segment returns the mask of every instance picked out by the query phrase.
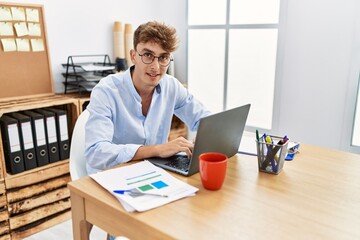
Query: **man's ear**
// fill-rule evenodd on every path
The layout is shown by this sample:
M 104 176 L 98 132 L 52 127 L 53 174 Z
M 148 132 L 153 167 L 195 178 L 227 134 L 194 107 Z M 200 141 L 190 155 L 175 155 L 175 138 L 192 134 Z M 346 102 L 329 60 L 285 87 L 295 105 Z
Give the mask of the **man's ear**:
M 131 49 L 130 52 L 130 57 L 133 64 L 135 64 L 135 57 L 136 51 L 133 49 Z

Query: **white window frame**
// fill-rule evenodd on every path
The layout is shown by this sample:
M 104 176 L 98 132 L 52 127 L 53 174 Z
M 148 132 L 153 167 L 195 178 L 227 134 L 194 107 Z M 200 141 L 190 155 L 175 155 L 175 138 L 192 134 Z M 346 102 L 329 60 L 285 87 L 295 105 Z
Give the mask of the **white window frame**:
M 278 92 L 279 92 L 280 81 L 278 76 L 281 71 L 283 59 L 283 39 L 284 39 L 282 31 L 279 30 L 281 27 L 281 23 L 286 23 L 286 16 L 287 0 L 280 0 L 279 23 L 275 24 L 229 24 L 230 8 L 230 0 L 227 0 L 226 24 L 221 25 L 191 25 L 190 26 L 188 22 L 187 30 L 187 35 L 189 30 L 196 29 L 225 29 L 226 33 L 225 48 L 225 60 L 224 79 L 223 110 L 226 110 L 227 102 L 227 93 L 228 73 L 229 30 L 232 29 L 241 29 L 272 28 L 277 28 L 278 30 L 277 51 L 276 56 L 275 79 L 274 80 L 274 93 L 273 108 L 271 125 L 271 129 L 266 129 L 254 126 L 246 126 L 246 131 L 255 131 L 256 128 L 261 131 L 265 131 L 270 134 L 271 134 L 277 131 L 279 126 L 279 104 L 278 104 L 280 100 Z M 187 74 L 187 79 L 189 79 L 189 74 L 186 70 Z M 188 0 L 187 3 L 187 15 L 188 13 Z M 186 69 L 188 71 L 188 66 L 187 64 Z M 186 50 L 188 53 L 188 45 Z M 186 20 L 188 21 L 188 15 Z M 188 59 L 186 63 L 188 63 Z

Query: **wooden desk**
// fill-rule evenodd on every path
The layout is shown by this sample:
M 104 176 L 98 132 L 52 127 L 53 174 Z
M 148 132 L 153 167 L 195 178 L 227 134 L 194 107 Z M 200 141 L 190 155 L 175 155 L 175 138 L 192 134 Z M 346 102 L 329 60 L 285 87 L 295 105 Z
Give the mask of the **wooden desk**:
M 360 239 L 360 155 L 351 154 L 302 144 L 300 148 L 300 152 L 293 161 L 285 163 L 283 171 L 278 175 L 274 175 L 258 172 L 256 156 L 238 155 L 229 160 L 228 171 L 223 188 L 218 191 L 208 191 L 202 187 L 199 174 L 188 177 L 175 176 L 200 189 L 196 196 L 183 199 L 149 211 L 140 213 L 131 213 L 125 212 L 119 202 L 110 194 L 89 177 L 85 177 L 74 182 L 68 183 L 71 193 L 73 229 L 74 239 L 88 239 L 88 227 L 93 224 L 114 235 L 126 236 L 132 239 L 343 239 Z

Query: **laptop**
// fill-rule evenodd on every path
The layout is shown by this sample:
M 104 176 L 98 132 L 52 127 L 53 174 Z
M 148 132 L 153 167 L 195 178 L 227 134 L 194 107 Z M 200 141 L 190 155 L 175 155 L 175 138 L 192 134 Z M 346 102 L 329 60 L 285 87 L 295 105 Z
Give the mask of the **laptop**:
M 198 159 L 199 155 L 205 152 L 220 152 L 230 157 L 235 155 L 238 151 L 241 140 L 250 108 L 250 104 L 249 104 L 228 110 L 205 117 L 200 120 L 193 151 L 191 159 L 188 158 L 186 154 L 182 153 L 177 154 L 168 158 L 156 157 L 145 159 L 160 167 L 180 174 L 186 176 L 191 176 L 199 171 Z

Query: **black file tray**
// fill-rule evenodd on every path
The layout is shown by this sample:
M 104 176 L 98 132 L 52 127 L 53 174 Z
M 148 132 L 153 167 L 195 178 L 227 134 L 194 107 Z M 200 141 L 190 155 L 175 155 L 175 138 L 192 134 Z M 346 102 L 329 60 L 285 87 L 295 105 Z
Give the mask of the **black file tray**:
M 81 94 L 83 92 L 90 92 L 93 88 L 100 80 L 102 78 L 110 74 L 114 73 L 115 68 L 115 64 L 111 63 L 109 55 L 103 54 L 101 55 L 75 55 L 67 57 L 67 63 L 61 65 L 67 70 L 63 75 L 65 79 L 64 83 L 65 87 L 64 93 L 73 92 L 77 92 Z

